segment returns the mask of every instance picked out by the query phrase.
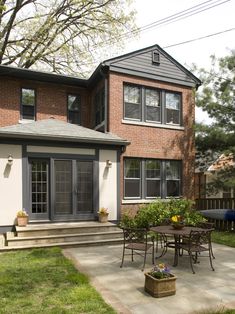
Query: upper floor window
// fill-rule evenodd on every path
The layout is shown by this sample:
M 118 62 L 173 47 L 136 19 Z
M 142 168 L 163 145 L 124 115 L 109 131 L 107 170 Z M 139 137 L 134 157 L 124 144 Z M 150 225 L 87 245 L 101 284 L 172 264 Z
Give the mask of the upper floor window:
M 139 120 L 141 119 L 141 91 L 139 87 L 126 85 L 124 88 L 124 92 L 125 112 L 125 117 L 128 118 Z
M 35 112 L 36 112 L 35 108 L 36 102 L 35 91 L 34 89 L 26 88 L 22 88 L 21 91 L 21 118 L 24 119 L 34 120 L 35 118 Z
M 74 124 L 80 124 L 81 122 L 81 112 L 80 114 L 81 108 L 81 99 L 80 95 L 73 95 L 69 94 L 68 97 L 68 122 Z
M 105 117 L 105 101 L 104 88 L 101 88 L 96 94 L 94 98 L 95 114 L 95 126 L 99 125 L 100 124 L 104 121 Z
M 130 158 L 126 158 L 124 162 L 124 198 L 129 199 L 146 199 L 155 198 L 178 197 L 181 195 L 181 161 L 170 160 L 148 159 Z
M 168 92 L 168 91 L 145 87 L 126 84 L 124 87 L 124 118 L 137 121 L 141 121 L 157 123 L 168 124 L 181 125 L 181 98 L 181 94 L 176 92 Z

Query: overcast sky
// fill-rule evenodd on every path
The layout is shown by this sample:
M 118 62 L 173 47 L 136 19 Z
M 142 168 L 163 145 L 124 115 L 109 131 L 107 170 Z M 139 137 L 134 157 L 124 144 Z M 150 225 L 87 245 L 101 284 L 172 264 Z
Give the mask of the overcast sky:
M 160 26 L 151 28 L 147 31 L 141 32 L 139 38 L 126 41 L 126 47 L 124 53 L 139 49 L 156 44 L 160 45 L 165 50 L 174 58 L 189 69 L 191 64 L 194 63 L 201 67 L 210 68 L 210 55 L 214 54 L 219 57 L 227 55 L 229 51 L 235 49 L 235 29 L 231 31 L 215 36 L 185 44 L 168 48 L 164 47 L 201 37 L 235 28 L 235 0 L 213 0 L 209 1 L 197 0 L 133 0 L 133 6 L 137 12 L 137 18 L 136 22 L 139 27 L 164 19 L 184 10 L 194 7 L 195 8 L 180 14 L 185 14 L 190 12 L 191 16 L 174 22 L 168 20 L 168 25 L 164 24 Z M 197 110 L 196 115 L 197 120 L 201 120 L 205 119 L 205 115 Z M 199 9 L 204 11 L 197 14 L 193 14 Z M 210 6 L 214 6 L 212 9 L 204 10 Z

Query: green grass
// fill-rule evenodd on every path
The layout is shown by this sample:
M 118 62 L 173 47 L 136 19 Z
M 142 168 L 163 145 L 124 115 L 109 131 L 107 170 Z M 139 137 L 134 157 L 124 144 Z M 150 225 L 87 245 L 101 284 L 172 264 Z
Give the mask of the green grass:
M 50 249 L 37 249 L 22 251 L 4 253 L 0 254 L 0 312 L 5 314 L 12 313 L 24 314 L 28 313 L 32 314 L 49 313 L 58 314 L 71 313 L 106 313 L 110 314 L 115 312 L 110 306 L 106 304 L 102 298 L 94 288 L 89 283 L 88 277 L 78 272 L 70 261 L 63 256 L 59 248 L 52 248 Z
M 198 312 L 194 312 L 194 314 L 235 314 L 235 309 L 230 309 L 226 310 L 223 308 L 216 310 L 207 310 Z
M 213 232 L 212 233 L 212 242 L 213 242 L 226 245 L 228 246 L 235 247 L 235 232 L 221 232 L 215 231 Z

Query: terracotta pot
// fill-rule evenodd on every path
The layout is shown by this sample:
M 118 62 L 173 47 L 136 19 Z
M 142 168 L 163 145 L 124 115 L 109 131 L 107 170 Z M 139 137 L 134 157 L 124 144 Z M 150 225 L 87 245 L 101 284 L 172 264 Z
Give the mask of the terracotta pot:
M 17 217 L 17 222 L 18 226 L 22 227 L 27 225 L 28 221 L 28 217 L 27 216 L 25 217 Z
M 171 276 L 169 278 L 159 279 L 152 277 L 149 273 L 145 273 L 145 291 L 147 292 L 154 297 L 158 298 L 161 297 L 170 296 L 175 294 L 176 292 L 176 281 L 177 277 L 171 274 Z
M 99 214 L 99 222 L 104 223 L 108 222 L 108 212 L 107 214 L 101 213 L 103 214 Z

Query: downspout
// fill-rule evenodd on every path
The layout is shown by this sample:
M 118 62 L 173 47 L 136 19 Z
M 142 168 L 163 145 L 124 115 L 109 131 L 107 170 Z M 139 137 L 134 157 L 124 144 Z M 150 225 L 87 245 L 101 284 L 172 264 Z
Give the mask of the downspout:
M 104 69 L 104 65 L 102 65 L 102 67 L 100 69 L 100 73 L 101 75 L 104 79 L 104 105 L 105 109 L 104 120 L 104 133 L 110 132 L 109 131 L 109 123 L 108 119 L 109 109 L 109 87 L 108 72 L 105 73 Z

